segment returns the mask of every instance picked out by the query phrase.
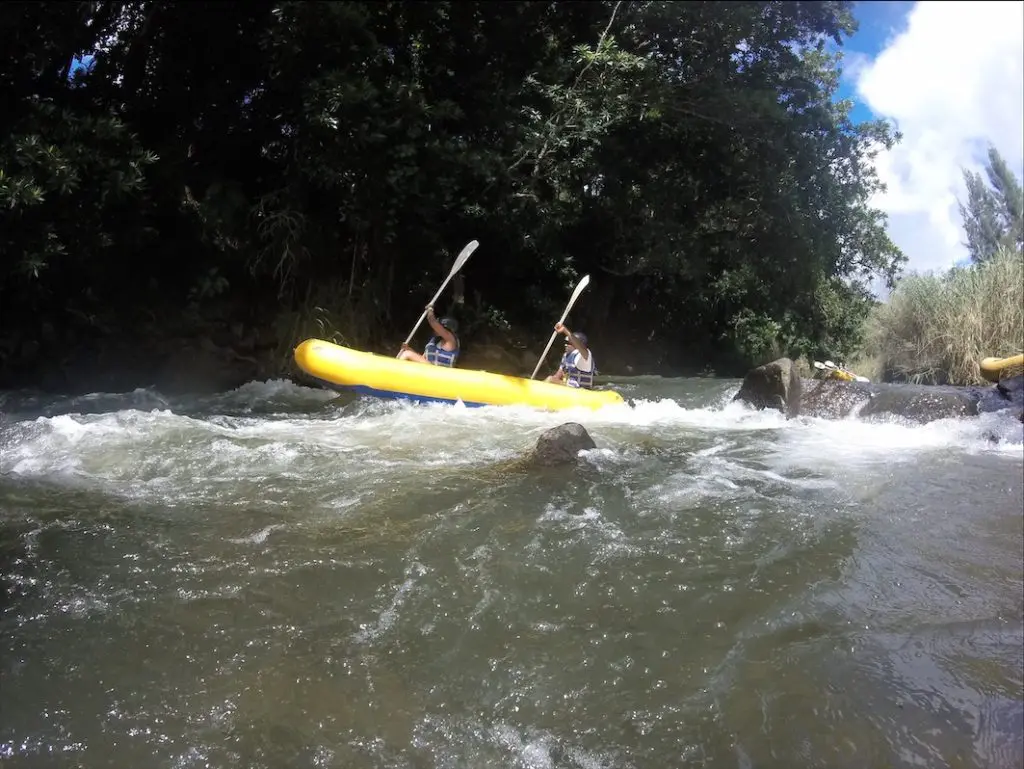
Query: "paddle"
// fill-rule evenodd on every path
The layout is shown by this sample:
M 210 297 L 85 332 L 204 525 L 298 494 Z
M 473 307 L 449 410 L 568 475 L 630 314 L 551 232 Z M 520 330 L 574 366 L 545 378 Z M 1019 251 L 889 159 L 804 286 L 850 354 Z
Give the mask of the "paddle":
M 558 323 L 563 323 L 577 299 L 589 283 L 590 279 L 589 275 L 585 275 L 581 280 L 576 287 Z M 533 379 L 536 375 L 544 361 L 558 333 L 558 331 L 553 332 L 541 357 L 530 378 Z
M 455 276 L 479 245 L 478 241 L 472 240 L 465 246 L 456 259 L 447 277 L 442 284 L 428 306 L 434 305 L 449 282 Z M 426 310 L 425 308 L 413 329 L 405 341 L 405 346 L 410 343 L 426 316 Z

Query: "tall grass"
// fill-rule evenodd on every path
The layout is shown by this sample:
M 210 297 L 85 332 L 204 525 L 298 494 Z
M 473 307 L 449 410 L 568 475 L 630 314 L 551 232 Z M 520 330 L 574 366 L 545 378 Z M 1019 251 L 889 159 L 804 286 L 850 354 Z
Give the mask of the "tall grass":
M 980 360 L 988 356 L 1002 357 L 1024 352 L 1024 254 L 1017 250 L 1003 249 L 989 261 L 966 268 L 957 268 L 944 275 L 910 275 L 899 282 L 888 302 L 877 307 L 868 318 L 862 360 L 873 360 L 885 379 L 918 383 L 967 385 L 984 383 L 979 367 Z

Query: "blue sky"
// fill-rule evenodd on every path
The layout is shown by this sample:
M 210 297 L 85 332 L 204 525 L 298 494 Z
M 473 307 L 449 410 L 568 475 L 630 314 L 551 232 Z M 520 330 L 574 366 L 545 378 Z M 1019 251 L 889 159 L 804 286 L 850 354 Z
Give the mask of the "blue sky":
M 859 23 L 859 30 L 844 43 L 843 50 L 846 56 L 844 63 L 847 69 L 859 62 L 862 56 L 874 58 L 884 50 L 888 42 L 898 34 L 906 30 L 908 14 L 916 3 L 894 0 L 890 2 L 855 2 L 854 7 L 854 15 Z M 855 106 L 851 116 L 858 122 L 874 119 L 876 116 L 868 105 L 858 97 L 855 81 L 848 74 L 841 81 L 839 97 L 853 99 Z
M 907 271 L 944 271 L 968 258 L 957 202 L 964 199 L 963 169 L 983 171 L 988 146 L 993 144 L 1016 172 L 1024 178 L 1024 3 L 1017 1 L 931 2 L 856 2 L 853 9 L 861 28 L 843 43 L 844 69 L 839 96 L 854 100 L 853 118 L 858 121 L 881 118 L 888 120 L 904 134 L 900 145 L 876 158 L 875 167 L 888 190 L 871 201 L 887 214 L 889 235 L 908 257 Z
M 88 55 L 78 59 L 77 58 L 73 60 L 68 74 L 73 76 L 78 70 L 87 69 L 92 63 L 95 57 Z

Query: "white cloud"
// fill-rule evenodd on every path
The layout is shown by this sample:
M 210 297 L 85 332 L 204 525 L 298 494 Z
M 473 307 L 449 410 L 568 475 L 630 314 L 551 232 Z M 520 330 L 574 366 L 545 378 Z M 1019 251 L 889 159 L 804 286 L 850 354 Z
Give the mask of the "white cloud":
M 961 167 L 982 170 L 989 142 L 994 145 L 1018 174 L 1024 169 L 1024 2 L 917 2 L 907 17 L 907 24 L 870 63 L 858 63 L 855 78 L 859 97 L 876 115 L 892 120 L 904 135 L 900 145 L 876 158 L 876 168 L 889 189 L 872 202 L 889 214 L 889 234 L 908 257 L 907 270 L 946 269 L 966 256 L 963 228 L 956 201 L 965 199 Z

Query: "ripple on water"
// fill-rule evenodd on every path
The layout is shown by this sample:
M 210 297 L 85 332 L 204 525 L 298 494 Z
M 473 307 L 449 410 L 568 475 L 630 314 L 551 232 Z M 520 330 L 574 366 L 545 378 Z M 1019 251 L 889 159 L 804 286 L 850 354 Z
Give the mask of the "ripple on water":
M 734 384 L 663 399 L 678 384 L 633 382 L 635 403 L 594 413 L 413 406 L 362 399 L 328 402 L 323 391 L 266 382 L 194 403 L 127 401 L 121 410 L 35 415 L 0 427 L 5 460 L 0 477 L 0 570 L 9 599 L 0 616 L 5 655 L 0 756 L 25 762 L 104 755 L 125 766 L 417 766 L 626 767 L 702 764 L 806 766 L 1020 765 L 1020 696 L 1023 635 L 1020 564 L 1021 446 L 1020 428 L 978 420 L 925 425 L 791 420 L 729 402 Z M 494 464 L 523 453 L 545 429 L 565 421 L 582 422 L 598 443 L 575 468 L 517 474 Z

